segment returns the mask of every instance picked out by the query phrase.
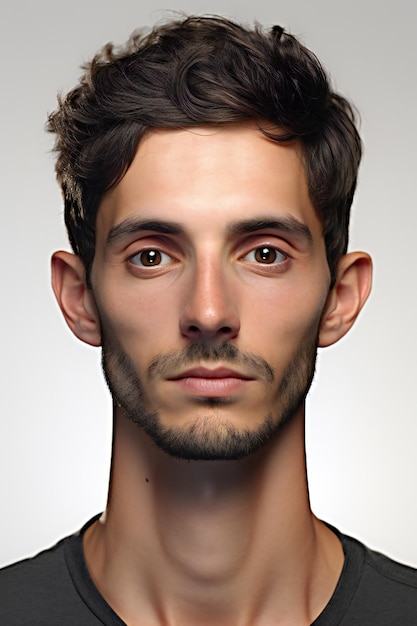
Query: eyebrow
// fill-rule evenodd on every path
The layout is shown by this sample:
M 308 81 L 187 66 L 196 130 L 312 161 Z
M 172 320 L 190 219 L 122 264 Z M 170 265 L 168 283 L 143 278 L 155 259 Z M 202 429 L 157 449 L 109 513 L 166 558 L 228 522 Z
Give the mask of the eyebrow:
M 311 244 L 313 240 L 312 234 L 308 226 L 293 216 L 288 215 L 278 219 L 274 218 L 252 219 L 233 222 L 228 228 L 229 235 L 234 236 L 242 235 L 263 230 L 277 230 L 305 240 L 307 243 Z M 110 229 L 106 239 L 106 247 L 114 244 L 119 240 L 130 235 L 145 231 L 149 231 L 163 234 L 176 235 L 182 234 L 184 230 L 178 223 L 164 220 L 140 220 L 133 218 L 127 218 Z
M 150 231 L 165 234 L 178 235 L 182 233 L 183 229 L 176 223 L 163 220 L 140 220 L 132 218 L 127 218 L 118 224 L 112 227 L 109 232 L 106 239 L 106 246 L 113 244 L 122 238 L 143 231 Z
M 272 218 L 243 220 L 245 221 L 238 221 L 230 225 L 229 229 L 228 229 L 231 235 L 243 235 L 247 233 L 256 232 L 262 230 L 277 230 L 305 240 L 310 244 L 313 242 L 312 234 L 307 225 L 291 215 L 288 215 L 278 219 Z

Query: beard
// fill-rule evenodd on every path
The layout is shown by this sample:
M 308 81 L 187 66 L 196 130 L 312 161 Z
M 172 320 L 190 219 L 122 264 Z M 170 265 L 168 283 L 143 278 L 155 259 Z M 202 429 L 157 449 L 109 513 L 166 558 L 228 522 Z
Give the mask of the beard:
M 223 398 L 201 398 L 197 400 L 200 405 L 196 419 L 186 426 L 164 426 L 158 413 L 147 408 L 143 384 L 130 357 L 123 349 L 113 334 L 102 330 L 102 365 L 105 378 L 113 399 L 128 419 L 144 430 L 158 448 L 173 457 L 186 460 L 238 460 L 252 454 L 273 439 L 298 411 L 304 402 L 314 376 L 318 337 L 318 324 L 314 324 L 307 332 L 278 381 L 272 365 L 259 356 L 238 350 L 232 343 L 210 345 L 198 342 L 191 343 L 181 350 L 160 355 L 153 359 L 147 370 L 147 381 L 187 366 L 194 366 L 199 362 L 238 365 L 249 365 L 273 388 L 276 405 L 252 428 L 238 427 L 221 414 L 221 407 L 229 401 Z M 206 410 L 206 415 L 201 414 L 202 409 Z

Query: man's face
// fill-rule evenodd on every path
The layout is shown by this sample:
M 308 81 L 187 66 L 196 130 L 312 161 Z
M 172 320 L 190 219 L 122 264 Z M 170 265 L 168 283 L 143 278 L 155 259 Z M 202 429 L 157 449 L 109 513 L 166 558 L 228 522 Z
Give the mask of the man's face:
M 238 458 L 253 452 L 274 435 L 281 425 L 301 410 L 313 375 L 319 325 L 330 282 L 321 225 L 310 202 L 300 151 L 296 145 L 279 145 L 264 137 L 252 124 L 219 128 L 154 131 L 142 140 L 133 163 L 121 182 L 104 197 L 97 216 L 96 252 L 92 270 L 92 283 L 103 332 L 103 364 L 110 389 L 121 410 L 146 431 L 164 451 L 182 458 Z

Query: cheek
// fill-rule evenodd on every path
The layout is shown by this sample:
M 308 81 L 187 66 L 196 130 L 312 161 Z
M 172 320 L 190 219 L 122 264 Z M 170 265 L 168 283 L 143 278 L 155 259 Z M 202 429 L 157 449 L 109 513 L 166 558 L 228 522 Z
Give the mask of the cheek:
M 264 350 L 265 354 L 269 353 L 275 356 L 279 354 L 284 356 L 292 354 L 304 338 L 312 332 L 318 332 L 321 316 L 326 302 L 327 292 L 322 288 L 307 287 L 303 284 L 303 289 L 295 289 L 293 285 L 279 285 L 278 287 L 263 291 L 259 290 L 251 295 L 246 308 L 246 315 L 242 315 L 241 323 L 242 340 L 247 339 L 254 348 L 253 352 Z
M 130 290 L 119 290 L 116 296 L 115 290 L 110 293 L 103 291 L 97 300 L 97 304 L 104 331 L 117 338 L 118 342 L 132 357 L 136 352 L 142 356 L 146 357 L 148 353 L 152 356 L 157 352 L 166 350 L 168 337 L 172 336 L 173 329 L 178 328 L 178 322 L 175 318 L 175 309 L 170 292 L 163 289 L 134 291 Z

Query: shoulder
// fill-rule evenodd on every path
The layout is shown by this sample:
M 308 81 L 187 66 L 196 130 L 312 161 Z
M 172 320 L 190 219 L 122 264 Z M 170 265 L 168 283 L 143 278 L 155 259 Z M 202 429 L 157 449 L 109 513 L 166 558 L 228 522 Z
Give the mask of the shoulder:
M 360 578 L 352 598 L 349 614 L 351 621 L 355 618 L 362 620 L 354 623 L 377 623 L 381 626 L 395 624 L 409 626 L 417 624 L 417 570 L 397 562 L 384 555 L 370 549 L 354 539 L 346 537 L 343 540 L 346 552 L 353 551 L 361 551 L 363 555 L 363 564 Z
M 328 525 L 342 543 L 345 559 L 342 572 L 331 599 L 321 614 L 314 622 L 314 626 L 362 626 L 366 625 L 389 626 L 417 626 L 417 570 L 397 562 L 367 547 L 359 541 L 342 534 L 332 526 Z
M 6 624 L 10 626 L 45 626 L 52 625 L 69 626 L 77 623 L 81 623 L 86 626 L 100 624 L 86 609 L 85 604 L 80 596 L 74 583 L 67 562 L 67 555 L 73 544 L 80 541 L 79 536 L 71 536 L 62 540 L 53 547 L 40 553 L 36 556 L 11 565 L 0 570 L 0 624 Z
M 63 598 L 71 597 L 72 591 L 72 585 L 65 563 L 64 545 L 67 540 L 63 540 L 54 547 L 39 554 L 35 557 L 21 561 L 5 568 L 0 571 L 0 623 L 15 624 L 29 624 L 52 623 L 60 623 L 58 618 L 58 611 Z
M 385 591 L 395 590 L 395 595 L 404 594 L 413 599 L 417 609 L 417 569 L 398 562 L 376 551 L 366 548 L 365 551 L 365 568 L 364 573 L 365 581 L 378 581 L 379 587 Z

